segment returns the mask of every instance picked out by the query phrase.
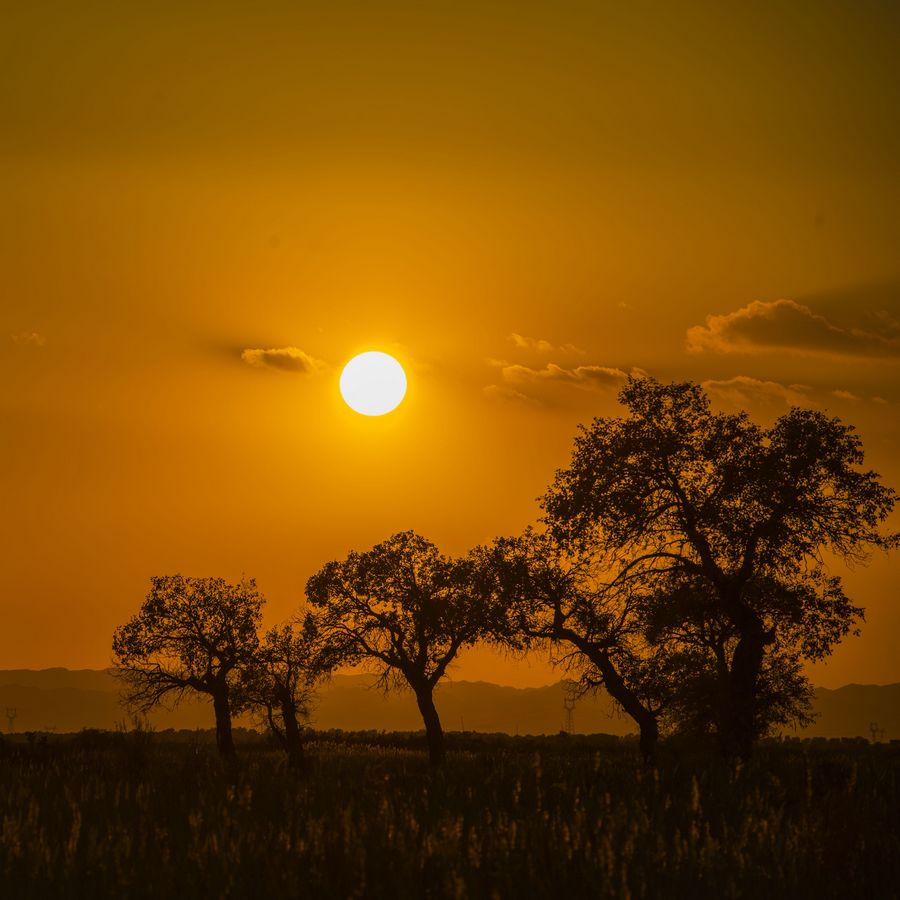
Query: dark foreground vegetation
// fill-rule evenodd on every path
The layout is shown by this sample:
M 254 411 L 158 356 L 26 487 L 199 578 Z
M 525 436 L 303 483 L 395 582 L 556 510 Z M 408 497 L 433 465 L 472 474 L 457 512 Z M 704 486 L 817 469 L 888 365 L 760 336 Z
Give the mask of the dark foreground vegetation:
M 670 742 L 662 744 L 658 768 L 647 768 L 634 741 L 603 736 L 542 738 L 449 734 L 445 766 L 428 766 L 424 735 L 310 734 L 305 775 L 288 766 L 282 753 L 265 739 L 238 732 L 239 756 L 232 764 L 222 760 L 209 733 L 151 734 L 139 731 L 6 739 L 0 748 L 0 865 L 3 898 L 486 897 L 705 898 L 900 897 L 900 745 L 858 741 L 763 741 L 751 762 L 741 764 Z

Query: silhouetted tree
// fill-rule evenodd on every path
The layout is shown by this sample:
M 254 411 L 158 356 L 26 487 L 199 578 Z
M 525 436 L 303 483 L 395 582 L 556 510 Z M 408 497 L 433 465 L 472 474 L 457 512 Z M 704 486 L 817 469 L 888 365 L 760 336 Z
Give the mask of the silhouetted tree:
M 307 717 L 316 684 L 330 673 L 332 665 L 320 638 L 314 617 L 308 614 L 302 622 L 295 622 L 270 629 L 265 635 L 250 664 L 242 668 L 241 695 L 246 707 L 262 711 L 269 728 L 286 752 L 290 767 L 299 770 L 304 769 L 305 761 L 300 720 Z
M 191 692 L 208 695 L 212 700 L 215 714 L 217 748 L 224 758 L 234 758 L 231 720 L 233 711 L 231 695 L 240 667 L 251 662 L 258 645 L 257 629 L 264 599 L 252 578 L 233 586 L 220 578 L 194 578 L 174 575 L 151 578 L 152 587 L 138 614 L 115 631 L 113 642 L 115 672 L 126 684 L 125 701 L 131 708 L 146 712 L 165 701 L 176 704 Z
M 660 730 L 658 721 L 671 689 L 661 674 L 659 651 L 645 639 L 644 608 L 626 588 L 611 591 L 597 581 L 595 556 L 590 552 L 568 551 L 548 534 L 527 530 L 521 537 L 496 539 L 491 546 L 476 549 L 472 554 L 482 591 L 493 596 L 492 637 L 515 651 L 546 645 L 559 663 L 578 674 L 581 694 L 603 687 L 639 729 L 639 746 L 646 761 L 652 763 L 655 759 Z
M 461 648 L 476 642 L 484 627 L 483 606 L 471 588 L 469 561 L 444 557 L 431 542 L 413 532 L 398 533 L 364 553 L 351 552 L 344 561 L 331 561 L 307 582 L 308 601 L 318 610 L 317 620 L 323 636 L 344 663 L 372 663 L 385 690 L 406 684 L 413 690 L 425 726 L 431 763 L 440 763 L 445 756 L 444 735 L 433 697 L 434 689 Z
M 897 536 L 881 534 L 880 527 L 895 503 L 895 492 L 879 483 L 877 473 L 859 470 L 864 453 L 853 428 L 816 411 L 795 408 L 764 430 L 745 415 L 713 414 L 702 388 L 692 383 L 663 385 L 652 379 L 630 379 L 618 398 L 629 412 L 625 418 L 597 418 L 578 435 L 570 467 L 560 471 L 543 500 L 544 522 L 555 539 L 578 553 L 592 552 L 599 561 L 598 576 L 609 591 L 626 588 L 631 595 L 659 604 L 683 589 L 696 595 L 709 607 L 701 616 L 685 611 L 684 626 L 697 632 L 706 623 L 727 624 L 727 633 L 715 647 L 706 647 L 716 664 L 715 729 L 725 754 L 747 756 L 771 717 L 765 709 L 767 661 L 779 653 L 795 660 L 822 658 L 852 628 L 863 613 L 845 597 L 839 579 L 827 576 L 823 556 L 826 551 L 845 561 L 864 561 L 870 549 L 897 546 Z

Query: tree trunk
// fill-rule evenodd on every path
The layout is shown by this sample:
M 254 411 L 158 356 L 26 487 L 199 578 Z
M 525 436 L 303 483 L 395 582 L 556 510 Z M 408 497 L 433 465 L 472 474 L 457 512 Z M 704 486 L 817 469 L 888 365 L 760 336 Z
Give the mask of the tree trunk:
M 415 689 L 417 704 L 423 719 L 425 727 L 431 765 L 436 766 L 441 764 L 445 757 L 445 748 L 444 735 L 438 714 L 433 701 L 433 689 L 430 685 Z
M 657 714 L 645 706 L 635 692 L 628 687 L 607 653 L 596 649 L 592 649 L 585 654 L 597 668 L 603 678 L 603 685 L 609 694 L 616 700 L 639 727 L 639 747 L 645 762 L 649 765 L 655 765 L 659 735 L 659 728 Z
M 213 692 L 213 702 L 216 724 L 216 741 L 219 754 L 223 759 L 232 760 L 236 757 L 232 733 L 231 711 L 227 687 Z
M 297 719 L 297 713 L 296 704 L 290 699 L 284 698 L 281 703 L 281 713 L 284 727 L 285 747 L 287 754 L 289 767 L 301 772 L 305 767 L 305 759 L 301 731 Z
M 720 743 L 723 754 L 730 758 L 748 759 L 752 754 L 755 743 L 759 736 L 758 710 L 757 705 L 758 684 L 766 645 L 772 641 L 759 626 L 743 633 L 736 646 L 727 683 L 727 705 L 723 722 L 720 727 Z
M 720 712 L 718 725 L 720 749 L 726 758 L 748 759 L 760 734 L 759 707 L 759 680 L 766 649 L 775 639 L 774 629 L 767 631 L 764 622 L 757 612 L 743 600 L 739 590 L 730 585 L 720 595 L 722 607 L 737 629 L 739 636 L 723 686 L 724 707 Z
M 271 732 L 278 742 L 281 747 L 286 750 L 287 745 L 285 736 L 283 730 L 279 726 L 276 719 L 273 706 L 271 702 L 266 702 L 266 718 Z

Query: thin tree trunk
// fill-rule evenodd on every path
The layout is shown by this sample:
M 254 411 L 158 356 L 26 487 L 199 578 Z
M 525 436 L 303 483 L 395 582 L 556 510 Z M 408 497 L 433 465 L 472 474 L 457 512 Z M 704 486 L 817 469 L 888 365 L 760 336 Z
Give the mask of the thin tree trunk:
M 297 719 L 297 712 L 296 705 L 291 699 L 283 699 L 281 705 L 281 711 L 284 729 L 285 744 L 289 767 L 301 772 L 305 767 L 305 758 L 301 731 Z
M 422 716 L 425 727 L 431 765 L 436 766 L 441 764 L 445 757 L 445 746 L 444 735 L 438 714 L 433 701 L 433 688 L 425 686 L 415 690 L 418 707 Z
M 627 686 L 607 653 L 594 649 L 586 654 L 599 671 L 603 680 L 603 685 L 607 691 L 622 707 L 639 727 L 639 747 L 645 762 L 649 765 L 655 765 L 659 735 L 658 715 L 643 704 L 637 694 Z
M 287 746 L 285 736 L 282 729 L 278 725 L 271 702 L 267 702 L 266 707 L 266 717 L 270 730 L 282 748 L 286 750 Z
M 222 758 L 232 761 L 236 756 L 233 740 L 232 730 L 231 711 L 227 688 L 213 692 L 213 702 L 216 725 L 216 739 L 218 751 Z

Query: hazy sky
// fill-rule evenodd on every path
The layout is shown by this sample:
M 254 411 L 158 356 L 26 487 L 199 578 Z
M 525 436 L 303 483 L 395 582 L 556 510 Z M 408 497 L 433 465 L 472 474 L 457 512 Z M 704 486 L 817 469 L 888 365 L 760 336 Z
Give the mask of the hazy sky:
M 274 622 L 295 611 L 307 578 L 326 561 L 412 527 L 452 554 L 531 523 L 555 469 L 567 463 L 577 423 L 616 411 L 615 395 L 626 373 L 639 368 L 663 380 L 701 380 L 722 409 L 744 408 L 766 423 L 795 403 L 825 409 L 858 426 L 870 466 L 900 488 L 900 67 L 897 51 L 900 6 L 887 2 L 759 4 L 579 3 L 182 3 L 27 3 L 4 9 L 0 31 L 0 496 L 2 500 L 0 667 L 107 666 L 112 630 L 137 611 L 154 574 L 257 576 Z M 817 684 L 900 681 L 900 557 L 845 574 L 852 596 L 869 610 L 865 631 L 812 673 Z M 406 403 L 384 419 L 363 419 L 340 402 L 336 380 L 344 361 L 365 348 L 393 352 L 410 374 Z M 538 685 L 556 677 L 537 659 L 527 666 L 473 651 L 452 675 Z

